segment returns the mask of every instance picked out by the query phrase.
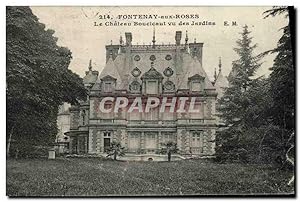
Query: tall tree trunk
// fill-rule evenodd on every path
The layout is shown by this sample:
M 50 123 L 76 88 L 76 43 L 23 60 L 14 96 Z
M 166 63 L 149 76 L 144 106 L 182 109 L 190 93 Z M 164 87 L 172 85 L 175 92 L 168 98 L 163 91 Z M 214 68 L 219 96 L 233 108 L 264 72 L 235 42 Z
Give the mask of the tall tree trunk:
M 15 125 L 13 125 L 10 131 L 10 133 L 7 145 L 7 152 L 6 150 L 7 154 L 6 152 L 8 158 L 9 156 L 10 158 L 10 149 L 12 137 Z
M 117 160 L 117 152 L 115 152 L 114 155 L 114 160 Z
M 261 160 L 262 149 L 262 145 L 265 138 L 268 132 L 268 130 L 266 131 L 265 132 L 260 142 L 259 147 L 259 154 L 258 159 L 260 163 L 262 159 Z
M 289 152 L 294 148 L 294 144 L 292 144 L 289 148 L 286 153 L 286 161 L 289 162 L 294 168 L 294 159 L 290 157 L 289 156 Z M 295 175 L 293 174 L 292 178 L 289 180 L 288 185 L 289 187 L 294 181 L 294 177 Z M 293 131 L 288 140 L 288 142 L 293 138 L 294 134 L 294 133 Z
M 294 145 L 292 145 L 288 150 L 286 153 L 286 161 L 288 161 L 294 168 L 294 159 L 290 158 L 288 154 L 290 150 L 294 148 Z M 288 184 L 289 187 L 294 181 L 294 173 L 292 177 L 289 181 Z

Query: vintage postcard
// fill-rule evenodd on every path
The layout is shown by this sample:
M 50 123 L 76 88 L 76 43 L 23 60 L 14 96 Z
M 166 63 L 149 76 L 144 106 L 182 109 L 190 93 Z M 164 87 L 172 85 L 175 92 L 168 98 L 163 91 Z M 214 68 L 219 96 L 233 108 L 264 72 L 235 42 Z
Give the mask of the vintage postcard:
M 6 105 L 7 113 L 6 156 L 6 194 L 10 197 L 95 197 L 118 196 L 251 196 L 295 196 L 295 65 L 295 12 L 293 7 L 279 6 L 221 7 L 174 6 L 146 7 L 122 6 L 98 7 L 44 6 L 6 6 Z

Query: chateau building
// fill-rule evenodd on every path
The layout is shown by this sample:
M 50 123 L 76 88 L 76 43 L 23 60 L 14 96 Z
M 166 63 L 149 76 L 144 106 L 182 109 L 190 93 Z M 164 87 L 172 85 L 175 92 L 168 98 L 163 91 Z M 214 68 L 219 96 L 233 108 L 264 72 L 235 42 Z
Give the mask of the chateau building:
M 89 93 L 86 101 L 81 102 L 79 106 L 73 106 L 69 107 L 70 117 L 70 130 L 64 134 L 69 137 L 69 147 L 70 153 L 83 154 L 83 153 L 96 154 L 104 153 L 112 141 L 118 141 L 125 147 L 126 153 L 137 154 L 152 154 L 159 153 L 163 143 L 170 141 L 177 143 L 178 148 L 181 155 L 190 155 L 213 156 L 215 152 L 215 135 L 219 124 L 216 115 L 216 103 L 218 98 L 227 84 L 227 80 L 223 76 L 221 70 L 221 61 L 219 67 L 219 74 L 215 76 L 215 81 L 211 82 L 202 65 L 202 59 L 203 43 L 193 42 L 189 44 L 187 34 L 182 44 L 182 31 L 177 31 L 175 35 L 175 44 L 163 45 L 156 44 L 155 33 L 151 45 L 132 45 L 133 38 L 131 33 L 125 33 L 125 43 L 121 37 L 118 45 L 106 45 L 106 65 L 100 74 L 93 69 L 91 61 L 83 81 Z M 149 101 L 149 96 L 160 102 L 156 105 Z M 140 105 L 142 111 L 132 105 Z M 117 101 L 121 96 L 123 103 Z M 116 105 L 123 106 L 116 109 Z M 161 111 L 162 106 L 166 111 Z M 136 97 L 141 98 L 137 101 Z M 192 104 L 193 110 L 186 109 L 191 109 Z

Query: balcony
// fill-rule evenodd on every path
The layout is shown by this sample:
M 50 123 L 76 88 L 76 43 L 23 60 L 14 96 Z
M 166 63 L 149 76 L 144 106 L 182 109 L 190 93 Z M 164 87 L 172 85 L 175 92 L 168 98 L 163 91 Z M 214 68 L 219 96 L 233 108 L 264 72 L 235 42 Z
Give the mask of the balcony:
M 189 124 L 191 125 L 196 124 L 203 125 L 212 124 L 210 125 L 216 124 L 216 120 L 214 119 L 178 119 L 177 123 L 180 124 L 184 124 L 189 125 Z
M 205 120 L 204 122 L 204 119 L 188 119 L 188 122 L 191 123 L 200 123 L 204 124 Z
M 92 125 L 96 124 L 97 125 L 103 125 L 118 124 L 125 124 L 127 123 L 126 120 L 122 119 L 90 119 L 89 124 Z
M 129 125 L 157 125 L 166 126 L 183 125 L 214 125 L 216 124 L 216 120 L 214 119 L 188 119 L 168 120 L 134 120 L 116 119 L 90 119 L 89 122 L 90 125 L 117 125 L 119 124 L 124 125 L 128 124 Z
M 203 152 L 203 147 L 191 147 L 191 153 L 194 154 L 202 154 Z

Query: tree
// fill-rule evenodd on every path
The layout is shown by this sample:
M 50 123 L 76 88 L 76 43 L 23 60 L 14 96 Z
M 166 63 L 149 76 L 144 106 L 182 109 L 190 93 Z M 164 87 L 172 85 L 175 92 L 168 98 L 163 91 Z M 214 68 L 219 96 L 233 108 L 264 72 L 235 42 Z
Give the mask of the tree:
M 274 60 L 274 65 L 269 69 L 272 71 L 270 75 L 270 79 L 271 89 L 273 101 L 273 113 L 274 123 L 285 129 L 290 130 L 294 130 L 295 114 L 295 61 L 293 55 L 293 51 L 291 39 L 291 24 L 289 23 L 284 27 L 282 28 L 283 34 L 279 40 L 277 47 L 273 49 L 266 52 L 265 54 L 271 53 L 272 54 L 277 54 Z M 285 17 L 289 17 L 292 13 L 292 10 L 287 7 L 274 7 L 274 8 L 265 12 L 266 16 L 264 17 L 274 16 L 282 14 L 285 14 Z
M 290 24 L 283 28 L 283 35 L 280 39 L 276 48 L 268 51 L 255 57 L 252 57 L 253 46 L 249 45 L 251 42 L 247 36 L 244 26 L 244 32 L 236 50 L 240 58 L 237 62 L 233 62 L 233 68 L 229 78 L 229 87 L 225 92 L 224 96 L 220 101 L 220 109 L 223 119 L 227 125 L 226 130 L 223 130 L 217 138 L 217 157 L 222 160 L 231 158 L 235 160 L 278 163 L 282 166 L 288 162 L 293 166 L 294 136 L 294 118 L 295 96 L 294 87 L 295 81 L 294 62 L 290 32 Z M 254 72 L 259 66 L 259 59 L 268 53 L 277 53 L 269 78 L 259 78 L 253 79 Z M 283 7 L 276 7 L 265 12 L 266 17 L 282 14 L 290 17 L 293 12 L 291 8 Z
M 282 146 L 279 150 L 281 153 L 282 159 L 286 159 L 282 163 L 290 162 L 291 165 L 294 166 L 294 148 L 295 136 L 294 138 L 295 130 L 295 62 L 294 53 L 295 47 L 293 47 L 295 43 L 294 38 L 291 37 L 291 33 L 295 34 L 295 28 L 292 22 L 294 17 L 294 8 L 292 7 L 278 6 L 264 12 L 266 18 L 271 16 L 274 17 L 280 15 L 284 15 L 285 18 L 289 18 L 287 25 L 282 28 L 283 34 L 279 40 L 276 48 L 265 52 L 265 54 L 276 54 L 273 65 L 270 69 L 271 71 L 270 78 L 271 94 L 273 101 L 272 109 L 270 111 L 273 124 L 279 127 L 281 131 L 281 137 L 278 142 Z M 292 179 L 289 184 L 293 181 Z
M 7 154 L 15 151 L 19 151 L 25 155 L 30 153 L 32 146 L 48 145 L 54 141 L 57 131 L 57 125 L 56 121 L 58 108 L 63 102 L 68 102 L 75 105 L 79 99 L 85 99 L 86 95 L 86 91 L 81 78 L 70 70 L 68 68 L 72 57 L 69 49 L 57 45 L 57 38 L 53 37 L 54 30 L 45 30 L 45 25 L 40 23 L 29 7 L 6 7 L 6 50 L 7 54 L 6 63 L 7 64 L 6 73 L 7 131 Z
M 170 141 L 169 141 L 165 143 L 162 143 L 162 147 L 163 146 L 161 150 L 162 155 L 163 154 L 167 154 L 169 163 L 171 161 L 171 157 L 172 153 L 177 153 L 178 151 L 177 143 Z
M 252 44 L 252 37 L 250 37 L 250 32 L 247 25 L 245 25 L 241 34 L 241 39 L 236 40 L 237 46 L 234 50 L 240 58 L 232 63 L 233 67 L 228 79 L 229 83 L 229 87 L 225 90 L 224 95 L 219 101 L 219 110 L 221 114 L 221 118 L 228 127 L 218 135 L 217 144 L 217 155 L 223 158 L 227 159 L 231 158 L 237 160 L 247 160 L 246 156 L 249 145 L 249 137 L 247 137 L 245 132 L 257 121 L 257 111 L 251 107 L 257 107 L 258 102 L 256 101 L 259 91 L 257 91 L 257 86 L 261 86 L 260 78 L 254 79 L 256 70 L 260 67 L 261 63 L 259 62 L 261 58 L 259 55 L 255 57 L 254 51 L 258 44 Z
M 106 151 L 108 155 L 106 156 L 108 157 L 113 156 L 113 159 L 116 160 L 117 160 L 117 156 L 124 156 L 125 154 L 124 150 L 125 148 L 121 146 L 121 143 L 116 141 L 112 141 L 112 143 L 110 145 L 109 149 Z

